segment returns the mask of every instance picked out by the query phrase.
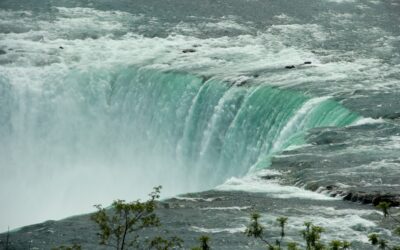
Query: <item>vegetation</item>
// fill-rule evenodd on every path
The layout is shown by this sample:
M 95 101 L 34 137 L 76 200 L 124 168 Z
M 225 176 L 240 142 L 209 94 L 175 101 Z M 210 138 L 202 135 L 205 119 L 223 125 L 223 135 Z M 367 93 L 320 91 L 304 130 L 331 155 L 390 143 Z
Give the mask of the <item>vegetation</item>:
M 53 250 L 80 250 L 82 249 L 80 245 L 74 244 L 71 246 L 62 246 L 54 248 L 51 249 Z
M 209 245 L 209 237 L 207 236 L 201 236 L 199 239 L 200 243 L 200 247 L 195 247 L 191 249 L 193 250 L 209 250 L 212 248 Z
M 100 245 L 104 245 L 119 250 L 123 250 L 129 247 L 138 248 L 146 243 L 150 249 L 165 250 L 181 246 L 182 240 L 176 237 L 171 237 L 170 239 L 166 239 L 159 236 L 145 242 L 141 242 L 139 232 L 146 228 L 160 226 L 160 221 L 155 212 L 156 206 L 156 201 L 160 196 L 161 186 L 158 186 L 149 194 L 150 198 L 147 202 L 140 202 L 139 200 L 132 202 L 126 202 L 123 200 L 117 200 L 112 203 L 110 210 L 107 210 L 100 205 L 95 206 L 98 210 L 91 218 L 99 227 L 100 232 L 98 234 L 100 241 Z
M 383 213 L 384 219 L 390 218 L 397 226 L 394 230 L 394 234 L 400 236 L 400 219 L 395 217 L 394 216 L 391 212 L 391 203 L 387 202 L 380 202 L 376 207 L 382 211 Z M 396 246 L 384 239 L 379 235 L 375 233 L 368 235 L 368 238 L 371 244 L 378 247 L 380 249 L 396 250 L 400 250 L 400 246 Z
M 279 225 L 280 229 L 280 237 L 274 241 L 266 239 L 264 236 L 264 226 L 261 225 L 259 221 L 260 217 L 259 213 L 254 213 L 250 216 L 251 220 L 245 232 L 248 237 L 252 237 L 260 240 L 266 244 L 269 250 L 282 250 L 285 244 L 288 250 L 299 250 L 298 243 L 292 242 L 284 243 L 285 231 L 285 225 L 287 224 L 288 218 L 286 217 L 278 217 L 276 220 Z M 301 231 L 301 235 L 305 241 L 305 245 L 307 250 L 322 250 L 329 249 L 334 250 L 349 249 L 350 243 L 343 241 L 335 240 L 331 242 L 328 246 L 320 241 L 322 232 L 325 230 L 322 227 L 316 226 L 309 222 L 304 223 L 305 229 Z
M 107 210 L 100 205 L 94 206 L 99 210 L 90 217 L 99 227 L 99 232 L 100 244 L 106 246 L 119 250 L 130 248 L 137 249 L 147 248 L 148 249 L 165 250 L 182 248 L 183 241 L 177 237 L 164 238 L 160 236 L 155 237 L 152 239 L 143 241 L 140 237 L 140 231 L 146 228 L 160 226 L 160 221 L 155 212 L 156 208 L 156 202 L 160 196 L 161 186 L 157 186 L 149 195 L 150 199 L 144 202 L 137 201 L 133 202 L 126 202 L 123 200 L 117 200 L 112 203 L 111 208 Z M 286 231 L 285 230 L 288 223 L 288 217 L 279 217 L 275 220 L 280 229 L 280 233 L 272 239 L 265 238 L 265 226 L 260 223 L 261 216 L 257 212 L 250 215 L 250 223 L 247 227 L 244 233 L 249 237 L 257 239 L 266 244 L 268 250 L 300 250 L 302 245 L 307 250 L 345 250 L 351 248 L 351 243 L 346 241 L 338 240 L 333 240 L 327 243 L 321 241 L 321 236 L 325 230 L 321 227 L 308 222 L 304 222 L 304 229 L 299 232 L 304 241 L 300 243 L 292 242 L 285 242 Z M 386 202 L 382 202 L 376 207 L 383 212 L 384 219 L 390 218 L 397 226 L 394 230 L 395 235 L 400 236 L 400 219 L 395 217 L 391 211 L 391 204 Z M 396 246 L 375 233 L 368 236 L 370 243 L 380 249 L 395 250 L 400 250 L 400 246 Z M 199 239 L 200 246 L 192 248 L 192 250 L 210 250 L 211 248 L 209 244 L 210 238 L 202 235 Z M 56 250 L 81 250 L 80 246 L 75 244 L 71 246 L 63 246 L 52 249 Z M 8 235 L 7 237 L 6 250 L 8 245 Z
M 150 241 L 149 247 L 150 249 L 163 250 L 167 250 L 175 248 L 181 248 L 182 246 L 183 240 L 177 237 L 172 237 L 169 239 L 165 239 L 159 236 L 154 238 Z
M 251 217 L 251 221 L 245 232 L 245 234 L 249 237 L 253 237 L 260 240 L 266 244 L 267 244 L 269 250 L 281 249 L 282 242 L 285 235 L 285 225 L 287 222 L 287 218 L 285 217 L 280 217 L 276 220 L 278 221 L 281 228 L 281 237 L 279 240 L 275 240 L 275 242 L 270 241 L 265 238 L 264 235 L 264 228 L 265 227 L 260 224 L 259 220 L 261 216 L 257 213 L 252 213 L 250 219 Z M 291 246 L 295 248 L 296 250 L 296 246 L 292 244 Z
M 251 220 L 245 232 L 248 237 L 253 237 L 264 242 L 269 250 L 281 250 L 285 244 L 286 246 L 287 250 L 298 250 L 300 249 L 296 242 L 291 242 L 285 243 L 283 242 L 285 235 L 285 226 L 289 218 L 285 217 L 280 217 L 276 220 L 280 227 L 280 239 L 269 240 L 264 237 L 264 226 L 259 223 L 260 215 L 257 213 L 253 213 L 250 218 Z M 333 240 L 327 244 L 323 243 L 321 240 L 321 234 L 325 231 L 322 227 L 314 225 L 310 222 L 304 222 L 305 229 L 301 231 L 302 238 L 305 240 L 304 245 L 307 250 L 342 250 L 351 248 L 351 243 L 346 241 L 337 240 Z M 373 246 L 377 246 L 379 249 L 396 250 L 400 250 L 400 246 L 395 246 L 384 239 L 379 235 L 374 233 L 368 236 L 370 242 Z M 389 218 L 395 223 L 399 225 L 393 230 L 396 235 L 400 236 L 400 219 L 395 217 L 391 212 L 391 204 L 387 202 L 382 202 L 377 206 L 383 213 L 384 219 Z

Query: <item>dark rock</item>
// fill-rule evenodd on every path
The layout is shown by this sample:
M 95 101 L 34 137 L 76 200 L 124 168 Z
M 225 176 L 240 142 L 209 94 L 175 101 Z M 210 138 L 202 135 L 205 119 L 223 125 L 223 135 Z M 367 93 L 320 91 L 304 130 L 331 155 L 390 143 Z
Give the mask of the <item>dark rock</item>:
M 323 145 L 335 143 L 342 143 L 348 139 L 344 134 L 339 131 L 322 130 L 320 131 L 317 129 L 312 131 L 315 132 L 306 136 L 307 140 L 307 141 L 315 145 Z
M 246 80 L 242 80 L 242 81 L 235 82 L 237 83 L 234 85 L 238 86 L 242 86 L 248 83 L 247 82 Z
M 376 195 L 374 198 L 373 196 L 372 203 L 375 207 L 376 206 L 381 202 L 387 202 L 391 204 L 391 206 L 400 206 L 400 196 L 392 195 L 388 194 L 390 195 Z
M 326 189 L 330 191 L 335 190 L 337 190 L 339 188 L 335 185 L 330 185 L 326 186 Z
M 393 113 L 383 116 L 383 118 L 394 120 L 400 118 L 400 113 L 396 112 L 394 113 Z
M 265 176 L 261 176 L 261 178 L 267 180 L 278 179 L 282 176 L 280 175 L 267 175 Z
M 60 46 L 59 49 L 64 49 L 64 47 Z
M 376 206 L 381 202 L 387 202 L 391 204 L 393 206 L 400 206 L 400 195 L 391 194 L 371 193 L 367 193 L 359 191 L 349 191 L 344 197 L 343 199 L 346 200 L 356 202 L 360 202 L 363 204 L 371 204 L 375 206 Z
M 254 78 L 258 78 L 259 76 L 259 74 L 254 74 L 253 76 Z
M 185 49 L 181 51 L 184 53 L 193 53 L 197 51 L 194 49 Z
M 296 67 L 293 65 L 289 65 L 284 67 L 286 68 L 284 69 L 293 69 Z
M 6 54 L 6 51 L 1 49 L 0 50 L 0 55 Z
M 308 63 L 308 65 L 313 63 L 310 61 L 306 61 L 303 63 L 307 65 Z

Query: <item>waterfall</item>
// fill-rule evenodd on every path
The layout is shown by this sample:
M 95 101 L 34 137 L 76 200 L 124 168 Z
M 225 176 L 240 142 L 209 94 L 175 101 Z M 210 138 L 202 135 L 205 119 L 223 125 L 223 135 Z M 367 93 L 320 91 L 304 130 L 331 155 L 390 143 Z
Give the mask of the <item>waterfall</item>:
M 116 198 L 131 199 L 144 196 L 154 185 L 164 185 L 166 195 L 209 189 L 232 177 L 240 177 L 258 169 L 268 167 L 270 157 L 290 146 L 302 143 L 302 135 L 310 128 L 325 126 L 345 126 L 358 119 L 358 115 L 351 112 L 336 102 L 327 98 L 315 98 L 293 91 L 274 88 L 266 84 L 251 84 L 239 86 L 218 78 L 207 78 L 183 73 L 158 71 L 153 69 L 129 67 L 106 69 L 71 70 L 66 74 L 52 79 L 48 78 L 38 85 L 13 85 L 5 78 L 0 79 L 1 101 L 0 133 L 2 137 L 0 164 L 4 170 L 0 178 L 3 185 L 2 197 L 14 208 L 29 203 L 45 217 L 65 215 L 65 209 L 70 214 L 90 210 L 91 205 L 101 202 L 106 203 Z

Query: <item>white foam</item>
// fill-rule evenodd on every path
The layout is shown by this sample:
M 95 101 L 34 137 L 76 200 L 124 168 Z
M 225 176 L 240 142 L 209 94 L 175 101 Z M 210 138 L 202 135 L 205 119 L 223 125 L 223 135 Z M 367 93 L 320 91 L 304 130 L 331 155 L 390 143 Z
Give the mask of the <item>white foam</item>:
M 343 169 L 339 173 L 335 173 L 338 175 L 349 176 L 356 176 L 359 178 L 363 177 L 365 180 L 361 180 L 359 184 L 365 186 L 372 186 L 378 184 L 381 186 L 386 186 L 390 187 L 391 186 L 395 187 L 400 185 L 398 184 L 389 184 L 383 183 L 383 179 L 376 177 L 374 173 L 378 172 L 385 173 L 389 173 L 393 175 L 400 174 L 400 165 L 399 163 L 386 160 L 382 160 L 380 161 L 374 161 L 369 163 Z M 367 149 L 370 150 L 370 148 Z
M 320 214 L 323 214 L 329 216 L 340 216 L 349 215 L 366 216 L 375 214 L 384 215 L 381 211 L 373 209 L 337 209 L 333 207 L 319 206 L 312 206 L 309 208 L 316 211 Z
M 246 33 L 245 30 L 253 30 L 250 24 L 241 23 L 233 17 L 205 21 L 194 27 L 199 31 L 202 26 L 218 31 L 225 28 L 239 32 L 241 35 L 233 37 L 226 36 L 205 38 L 189 32 L 193 26 L 181 23 L 170 30 L 170 35 L 165 37 L 148 37 L 132 32 L 131 27 L 145 28 L 146 25 L 158 25 L 160 21 L 155 18 L 136 15 L 121 11 L 102 11 L 91 8 L 58 8 L 59 13 L 54 20 L 41 19 L 28 11 L 20 11 L 0 10 L 0 22 L 3 27 L 10 28 L 10 32 L 1 34 L 0 44 L 7 53 L 0 55 L 0 79 L 4 78 L 19 93 L 24 94 L 35 93 L 39 99 L 46 95 L 56 95 L 59 85 L 70 72 L 78 73 L 93 70 L 112 73 L 116 67 L 142 66 L 165 70 L 176 70 L 216 76 L 222 78 L 235 77 L 254 71 L 262 72 L 257 81 L 285 87 L 305 84 L 315 84 L 320 89 L 333 94 L 356 89 L 397 91 L 398 85 L 396 81 L 386 79 L 400 71 L 400 66 L 390 67 L 378 59 L 347 54 L 321 56 L 311 51 L 307 44 L 311 42 L 324 42 L 330 35 L 319 24 L 296 24 L 274 25 L 262 31 Z M 241 178 L 233 178 L 216 188 L 220 190 L 237 190 L 253 192 L 260 192 L 279 198 L 332 199 L 326 196 L 294 187 L 282 186 L 278 182 L 262 180 L 256 176 Z M 12 216 L 18 221 L 17 225 L 2 216 L 12 227 L 51 218 L 61 218 L 67 209 L 69 214 L 90 210 L 91 204 L 84 204 L 85 208 L 64 208 L 62 197 L 53 199 L 59 205 L 45 211 L 40 205 L 46 199 L 41 196 L 40 203 L 36 201 L 31 213 L 22 219 L 20 213 Z M 25 204 L 26 200 L 23 195 L 34 197 L 42 192 L 52 190 L 45 185 L 30 193 L 26 193 L 27 186 L 24 184 L 17 188 L 21 196 L 17 198 L 15 194 L 2 194 L 4 204 Z M 383 44 L 386 52 L 392 52 L 399 38 L 379 29 L 375 28 L 367 31 L 383 38 L 375 45 L 381 48 Z M 313 67 L 305 67 L 290 71 L 283 69 L 287 65 L 299 65 L 308 60 L 313 62 Z M 54 179 L 49 182 L 64 191 L 54 173 L 49 173 L 47 166 L 40 166 L 41 170 Z M 10 175 L 0 175 L 3 190 L 17 180 L 2 181 Z M 70 180 L 80 179 L 75 168 L 70 174 L 66 173 Z M 79 193 L 78 188 L 74 187 L 66 191 L 68 197 L 76 197 L 73 192 Z M 196 47 L 196 53 L 182 53 L 183 49 Z M 82 166 L 97 166 L 105 163 L 99 162 L 77 165 Z M 28 110 L 29 101 L 18 106 L 22 110 Z M 275 18 L 295 21 L 286 15 L 280 15 Z M 22 155 L 26 155 L 26 145 L 20 144 Z M 8 172 L 23 172 L 27 170 L 12 168 Z M 100 175 L 107 179 L 107 171 L 100 169 Z M 28 133 L 23 126 L 16 124 L 18 130 Z M 17 119 L 30 119 L 22 115 L 12 121 L 17 124 Z M 17 165 L 25 166 L 31 163 L 21 161 Z M 397 138 L 392 138 L 393 145 L 399 145 Z M 356 78 L 359 84 L 347 84 Z M 340 60 L 344 56 L 351 61 Z M 181 32 L 182 27 L 187 28 L 186 32 Z M 72 184 L 63 182 L 66 187 Z M 71 170 L 65 167 L 64 172 Z M 89 172 L 82 176 L 90 176 Z
M 224 198 L 222 197 L 205 198 L 183 197 L 185 196 L 176 196 L 172 198 L 174 198 L 174 199 L 190 201 L 197 202 L 211 202 L 215 200 L 222 199 Z
M 243 207 L 237 206 L 233 206 L 235 207 L 204 207 L 199 209 L 202 210 L 238 210 L 238 211 L 251 209 L 253 207 L 249 206 L 241 206 Z
M 360 118 L 352 124 L 348 126 L 356 126 L 368 124 L 372 124 L 385 123 L 385 120 L 381 118 L 376 119 L 367 117 L 366 118 L 362 117 L 364 118 Z
M 237 30 L 244 31 L 248 30 L 248 27 L 245 26 L 238 23 L 234 20 L 228 20 L 230 19 L 216 22 L 210 22 L 205 24 L 205 27 L 208 28 L 222 30 L 226 30 L 228 29 L 233 30 Z
M 224 191 L 243 191 L 248 192 L 263 193 L 267 196 L 275 198 L 287 199 L 294 198 L 306 199 L 315 200 L 334 200 L 339 198 L 334 198 L 327 196 L 323 194 L 317 193 L 303 189 L 298 187 L 281 185 L 279 184 L 278 180 L 265 180 L 260 178 L 260 175 L 249 175 L 242 178 L 233 177 L 228 180 L 223 184 L 216 187 L 215 190 Z
M 261 75 L 260 80 L 276 85 L 291 86 L 307 83 L 317 83 L 319 89 L 328 88 L 330 93 L 359 88 L 393 90 L 396 82 L 388 80 L 382 81 L 385 77 L 397 73 L 400 67 L 388 67 L 375 58 L 365 58 L 348 55 L 352 61 L 329 61 L 321 64 L 321 56 L 317 56 L 305 47 L 311 41 L 322 42 L 328 37 L 322 26 L 315 24 L 295 24 L 273 25 L 264 32 L 259 32 L 255 35 L 242 35 L 234 37 L 202 38 L 195 37 L 196 33 L 181 32 L 179 26 L 189 25 L 188 30 L 204 27 L 211 30 L 224 29 L 248 30 L 253 28 L 240 23 L 232 16 L 199 24 L 195 27 L 190 23 L 179 23 L 173 34 L 164 38 L 158 37 L 146 37 L 129 32 L 131 25 L 143 25 L 146 21 L 158 26 L 159 20 L 119 11 L 102 11 L 89 8 L 58 8 L 60 14 L 54 22 L 38 21 L 28 13 L 22 19 L 22 23 L 32 26 L 32 31 L 19 33 L 8 33 L 2 38 L 2 42 L 15 50 L 4 56 L 14 63 L 12 67 L 2 67 L 3 72 L 18 76 L 18 66 L 40 66 L 60 64 L 64 66 L 84 68 L 91 67 L 105 67 L 105 65 L 150 65 L 155 68 L 166 69 L 187 70 L 208 74 L 216 74 L 222 77 L 239 75 L 243 72 L 256 70 L 275 71 L 287 65 L 299 65 L 306 61 L 313 61 L 312 67 Z M 375 46 L 381 50 L 384 46 L 390 54 L 399 39 L 380 29 L 375 27 L 367 32 L 372 32 L 381 39 Z M 1 22 L 17 19 L 21 13 L 2 10 Z M 342 84 L 340 80 L 355 78 L 361 79 L 360 84 Z M 183 54 L 181 50 L 195 45 L 198 46 L 195 53 Z M 300 42 L 301 46 L 285 46 L 292 40 Z M 43 70 L 37 69 L 29 76 L 33 77 Z M 325 85 L 333 80 L 337 81 L 335 85 Z M 288 18 L 286 14 L 276 16 L 284 19 Z M 58 70 L 48 66 L 47 71 Z M 335 16 L 335 21 L 344 19 Z M 59 50 L 58 46 L 63 46 L 65 50 Z M 329 54 L 326 58 L 337 55 Z M 67 39 L 76 36 L 76 39 Z M 119 33 L 118 37 L 112 35 Z
M 309 100 L 304 104 L 302 106 L 290 119 L 281 131 L 276 140 L 271 151 L 273 153 L 277 152 L 279 149 L 283 148 L 283 145 L 289 138 L 291 136 L 297 132 L 305 130 L 304 123 L 306 123 L 306 119 L 303 118 L 316 107 L 322 103 L 330 98 L 329 96 L 324 96 L 326 97 L 321 97 L 313 98 Z
M 278 231 L 279 228 L 275 221 L 278 216 L 290 214 L 287 226 L 287 233 L 295 235 L 303 229 L 304 229 L 304 222 L 310 222 L 325 229 L 325 232 L 322 237 L 324 241 L 329 241 L 335 239 L 347 240 L 352 242 L 357 241 L 367 243 L 368 241 L 367 235 L 370 232 L 378 229 L 376 223 L 363 217 L 377 214 L 381 215 L 381 212 L 371 209 L 338 209 L 334 207 L 318 206 L 311 206 L 307 208 L 281 208 L 279 214 L 261 214 L 261 220 L 263 224 Z
M 341 3 L 353 3 L 357 1 L 355 0 L 324 0 L 328 2 Z
M 246 226 L 242 225 L 244 226 L 239 227 L 229 228 L 206 228 L 202 227 L 192 226 L 191 229 L 192 230 L 196 232 L 207 233 L 213 233 L 211 234 L 220 233 L 232 233 L 230 234 L 238 233 L 242 233 L 246 230 Z
M 323 238 L 328 239 L 338 239 L 352 241 L 368 242 L 367 232 L 377 226 L 374 222 L 363 218 L 357 215 L 353 215 L 349 214 L 340 216 L 331 216 L 327 217 L 318 215 L 318 211 L 314 210 L 312 215 L 307 215 L 300 217 L 295 216 L 290 218 L 290 225 L 294 227 L 299 229 L 304 228 L 304 222 L 306 221 L 311 222 L 315 225 L 321 226 L 326 229 L 326 233 L 323 236 Z

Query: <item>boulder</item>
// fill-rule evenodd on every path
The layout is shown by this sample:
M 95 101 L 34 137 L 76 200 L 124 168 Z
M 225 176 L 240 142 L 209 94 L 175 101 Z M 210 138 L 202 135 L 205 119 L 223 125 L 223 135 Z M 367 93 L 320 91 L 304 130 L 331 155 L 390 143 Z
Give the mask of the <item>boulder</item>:
M 184 53 L 193 53 L 197 51 L 194 49 L 185 49 L 181 51 Z

